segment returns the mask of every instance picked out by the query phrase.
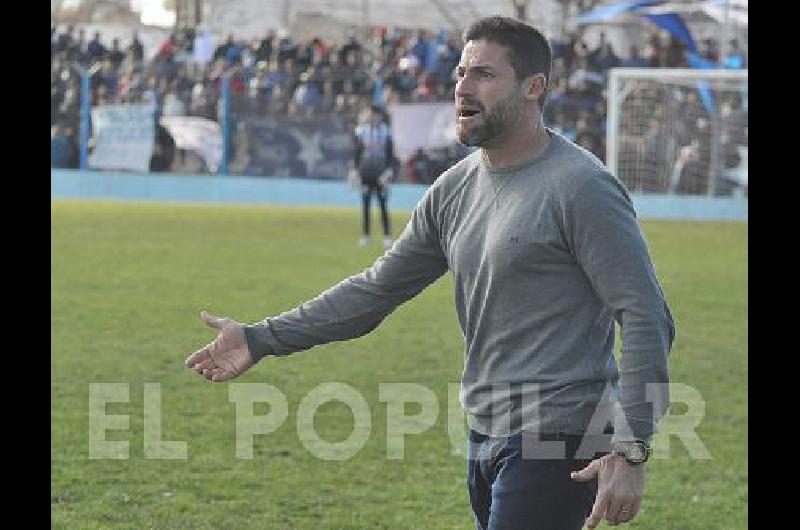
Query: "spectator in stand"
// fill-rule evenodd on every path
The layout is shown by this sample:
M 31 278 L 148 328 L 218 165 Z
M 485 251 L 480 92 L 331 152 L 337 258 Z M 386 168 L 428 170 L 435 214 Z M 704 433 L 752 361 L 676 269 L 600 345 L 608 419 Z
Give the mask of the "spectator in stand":
M 139 39 L 138 32 L 134 32 L 133 34 L 131 43 L 127 49 L 128 57 L 134 65 L 141 65 L 144 60 L 144 47 Z
M 288 71 L 285 62 L 275 61 L 270 64 L 269 71 L 266 77 L 265 86 L 265 90 L 269 100 L 278 100 L 282 99 L 290 88 L 290 80 Z
M 255 75 L 256 71 L 256 53 L 258 44 L 258 40 L 253 40 L 250 45 L 244 46 L 242 47 L 241 58 L 242 77 L 246 80 Z
M 161 45 L 158 50 L 154 59 L 157 62 L 167 62 L 173 60 L 175 54 L 177 50 L 177 35 L 174 31 Z
M 133 94 L 139 87 L 142 81 L 142 75 L 141 68 L 129 62 L 125 62 L 124 65 L 124 72 L 118 77 L 116 94 L 121 100 L 130 101 Z
M 416 88 L 418 83 L 418 79 L 417 74 L 420 69 L 419 61 L 415 54 L 409 54 L 400 59 L 398 64 L 399 70 L 397 74 L 392 80 L 392 87 L 399 95 L 402 101 L 407 102 L 411 100 L 412 94 Z
M 581 111 L 580 115 L 577 121 L 576 128 L 577 130 L 575 140 L 576 144 L 586 149 L 602 160 L 604 160 L 605 156 L 603 142 L 596 123 L 596 119 L 593 114 L 588 111 Z
M 107 58 L 102 61 L 100 69 L 92 76 L 92 81 L 91 81 L 93 88 L 97 88 L 103 85 L 109 103 L 114 103 L 115 101 L 118 90 L 119 79 L 110 58 Z
M 430 164 L 430 160 L 428 156 L 422 148 L 418 148 L 415 152 L 409 159 L 406 165 L 408 175 L 408 179 L 411 183 L 424 184 L 431 184 Z
M 282 31 L 279 40 L 277 48 L 277 59 L 279 62 L 283 62 L 287 64 L 291 63 L 294 64 L 296 60 L 298 52 L 298 47 L 294 42 L 288 32 Z
M 242 65 L 243 60 L 244 47 L 234 42 L 227 49 L 225 57 L 227 67 Z
M 181 64 L 176 71 L 175 84 L 175 92 L 178 97 L 183 102 L 186 109 L 188 109 L 190 105 L 191 94 L 194 84 L 193 78 L 189 75 L 187 67 L 185 64 Z
M 369 82 L 370 76 L 369 72 L 365 66 L 363 59 L 363 55 L 361 50 L 354 50 L 349 55 L 348 65 L 352 67 L 352 94 L 367 94 L 370 90 Z
M 307 69 L 313 62 L 315 54 L 315 47 L 318 40 L 316 38 L 298 47 L 298 50 L 296 62 L 301 71 Z
M 265 80 L 267 72 L 267 61 L 260 61 L 256 64 L 254 74 L 247 80 L 247 97 L 253 104 L 254 112 L 261 113 L 266 102 Z
M 605 32 L 601 32 L 599 36 L 598 45 L 595 49 L 590 51 L 587 57 L 587 63 L 590 69 L 597 71 L 601 71 L 600 67 L 596 65 L 596 61 L 598 56 L 602 51 L 607 43 L 606 36 Z
M 412 100 L 416 102 L 424 102 L 433 101 L 436 95 L 436 84 L 434 80 L 427 72 L 423 71 L 417 79 L 417 85 L 412 94 Z
M 609 69 L 620 65 L 620 61 L 613 49 L 611 43 L 605 42 L 590 59 L 590 69 L 603 74 L 604 79 L 606 78 L 606 74 Z
M 327 54 L 327 64 L 323 65 L 324 75 L 324 79 L 323 90 L 324 96 L 329 105 L 333 104 L 340 95 L 344 94 L 344 84 L 345 72 L 343 66 L 340 62 L 340 55 L 338 50 L 332 48 Z
M 268 62 L 272 61 L 275 36 L 274 30 L 270 30 L 259 42 L 258 48 L 256 50 L 256 62 L 264 61 Z
M 319 65 L 324 63 L 329 52 L 329 47 L 327 43 L 319 39 L 316 38 L 312 41 L 314 42 L 313 49 L 314 54 L 312 64 Z
M 58 120 L 58 111 L 64 96 L 64 90 L 63 83 L 61 78 L 62 64 L 60 60 L 56 59 L 51 68 L 51 124 Z
M 449 86 L 450 84 L 455 85 L 455 81 L 453 74 L 455 68 L 460 58 L 460 50 L 454 47 L 451 41 L 449 40 L 445 43 L 437 46 L 437 52 L 438 58 L 436 68 L 430 73 L 436 84 L 441 85 Z
M 92 40 L 87 45 L 87 55 L 86 59 L 88 64 L 91 65 L 103 59 L 106 54 L 106 47 L 101 43 L 100 36 L 100 32 L 95 32 Z
M 194 54 L 194 44 L 197 33 L 194 27 L 188 27 L 183 30 L 181 37 L 181 41 L 183 44 L 184 50 L 189 58 Z
M 56 28 L 55 26 L 51 26 L 51 35 L 50 39 L 51 49 L 51 63 L 57 52 L 57 45 Z
M 125 58 L 125 53 L 120 49 L 119 44 L 119 38 L 114 38 L 112 41 L 112 46 L 108 53 L 108 57 L 112 64 L 113 70 L 118 73 Z
M 101 106 L 108 105 L 114 102 L 109 99 L 109 93 L 107 89 L 105 84 L 100 84 L 93 93 L 92 102 L 92 106 Z
M 723 64 L 724 67 L 730 69 L 742 69 L 746 67 L 746 62 L 744 53 L 740 50 L 738 42 L 736 39 L 732 39 L 729 44 L 729 49 Z
M 420 30 L 412 46 L 411 51 L 417 58 L 420 66 L 423 69 L 427 68 L 428 58 L 430 50 L 428 33 L 424 30 Z
M 653 67 L 657 67 L 664 66 L 664 51 L 658 33 L 652 34 L 644 48 L 642 56 L 643 55 L 644 60 L 648 62 L 648 66 Z
M 700 155 L 699 156 L 700 148 L 699 141 L 693 138 L 689 144 L 681 147 L 674 167 L 670 177 L 668 193 L 678 193 L 686 189 L 687 183 L 692 180 L 694 175 L 699 167 Z
M 582 48 L 581 44 L 582 44 L 581 38 L 575 33 L 570 33 L 567 42 L 564 53 L 564 63 L 567 72 L 571 71 L 575 65 L 575 62 L 579 53 Z
M 79 29 L 77 40 L 72 40 L 67 51 L 67 58 L 70 63 L 76 62 L 84 67 L 87 66 L 87 51 L 86 49 L 87 45 L 85 41 L 85 29 Z
M 79 165 L 79 154 L 78 149 L 73 140 L 62 125 L 56 123 L 51 126 L 51 168 L 77 168 Z
M 359 52 L 362 50 L 362 46 L 358 41 L 353 33 L 351 32 L 346 43 L 342 46 L 339 52 L 339 60 L 340 64 L 347 64 L 348 60 L 347 57 L 353 52 Z
M 210 87 L 202 80 L 198 80 L 194 85 L 191 95 L 190 106 L 190 115 L 202 117 L 209 119 L 215 119 L 216 113 L 216 105 Z
M 647 60 L 640 56 L 639 49 L 635 44 L 630 47 L 630 55 L 628 59 L 622 61 L 621 66 L 625 67 L 634 68 L 643 68 L 649 66 Z
M 155 75 L 149 75 L 143 87 L 141 103 L 146 104 L 155 105 L 157 114 L 160 114 L 161 108 L 161 104 L 158 87 L 159 85 L 159 77 Z
M 200 26 L 195 33 L 195 37 L 192 46 L 192 61 L 198 64 L 204 65 L 213 60 L 215 49 L 214 42 L 214 38 L 210 31 L 206 28 Z
M 569 56 L 568 69 L 573 70 L 580 68 L 587 68 L 590 52 L 588 46 L 579 36 L 573 43 L 572 52 Z
M 176 145 L 174 140 L 166 128 L 156 122 L 156 136 L 150 162 L 150 172 L 165 172 L 170 170 L 175 157 L 176 149 Z
M 669 68 L 684 68 L 689 67 L 685 57 L 685 46 L 678 38 L 671 34 L 669 43 L 664 53 L 665 59 L 665 66 Z
M 70 48 L 74 39 L 74 27 L 71 23 L 67 28 L 66 32 L 58 35 L 56 43 L 56 52 L 59 53 L 63 52 L 67 52 Z
M 314 68 L 312 65 L 307 71 L 301 74 L 299 82 L 294 92 L 292 109 L 299 114 L 308 115 L 312 114 L 317 111 L 322 102 L 322 96 L 317 82 L 313 79 L 314 75 Z
M 701 41 L 701 57 L 704 59 L 713 63 L 717 63 L 719 58 L 719 52 L 717 44 L 715 40 L 711 38 L 706 38 Z
M 639 174 L 645 175 L 649 172 L 655 175 L 653 182 L 643 182 L 644 187 L 636 191 L 657 192 L 663 192 L 662 176 L 666 175 L 667 171 L 667 165 L 669 158 L 669 146 L 670 142 L 668 136 L 663 133 L 660 121 L 656 118 L 652 118 L 648 120 L 647 127 L 643 136 L 643 142 L 644 156 L 639 158 L 641 165 L 647 164 L 651 167 L 641 167 Z
M 702 122 L 710 120 L 707 110 L 700 100 L 698 92 L 696 88 L 687 88 L 684 93 L 684 102 L 675 110 L 676 124 L 675 138 L 682 145 L 687 145 L 692 138 L 697 138 Z
M 234 41 L 233 34 L 229 33 L 227 37 L 225 42 L 216 47 L 212 58 L 212 62 L 216 63 L 220 60 L 224 60 L 227 58 L 229 50 L 235 46 Z

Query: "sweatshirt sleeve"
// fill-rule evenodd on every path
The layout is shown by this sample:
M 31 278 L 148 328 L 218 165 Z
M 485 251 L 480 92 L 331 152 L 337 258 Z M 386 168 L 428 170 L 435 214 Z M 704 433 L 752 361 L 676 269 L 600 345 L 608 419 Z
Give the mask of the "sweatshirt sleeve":
M 637 439 L 649 440 L 655 430 L 656 423 L 666 411 L 669 401 L 668 380 L 668 357 L 675 333 L 674 322 L 651 260 L 645 241 L 637 223 L 631 200 L 622 184 L 608 172 L 594 174 L 581 185 L 565 206 L 565 220 L 568 237 L 575 256 L 598 296 L 612 312 L 621 329 L 622 348 L 615 413 L 613 442 Z
M 398 306 L 416 295 L 446 272 L 448 265 L 440 243 L 433 206 L 431 187 L 418 205 L 402 234 L 391 248 L 370 267 L 359 274 L 349 277 L 312 299 L 291 310 L 253 325 L 245 326 L 245 336 L 250 350 L 256 361 L 267 355 L 285 355 L 310 348 L 317 345 L 360 337 L 372 331 Z

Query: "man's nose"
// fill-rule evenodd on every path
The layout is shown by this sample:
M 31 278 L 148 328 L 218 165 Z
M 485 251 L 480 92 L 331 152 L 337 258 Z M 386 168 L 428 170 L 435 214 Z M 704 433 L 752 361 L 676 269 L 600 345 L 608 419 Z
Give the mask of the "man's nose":
M 475 91 L 474 88 L 475 88 L 474 83 L 465 76 L 458 80 L 455 87 L 455 94 L 456 98 L 464 97 L 468 96 L 473 95 Z

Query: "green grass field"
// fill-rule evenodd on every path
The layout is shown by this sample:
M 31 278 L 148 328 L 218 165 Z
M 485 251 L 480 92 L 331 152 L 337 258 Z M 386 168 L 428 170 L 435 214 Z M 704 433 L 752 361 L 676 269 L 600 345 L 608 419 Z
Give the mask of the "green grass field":
M 466 488 L 464 457 L 452 455 L 448 428 L 448 384 L 458 382 L 464 358 L 452 297 L 452 279 L 448 275 L 390 316 L 377 330 L 361 339 L 323 346 L 285 358 L 267 358 L 236 382 L 273 384 L 288 397 L 289 418 L 276 432 L 255 437 L 253 460 L 235 458 L 235 405 L 228 400 L 228 384 L 210 384 L 182 366 L 186 356 L 215 336 L 197 317 L 201 309 L 249 323 L 290 308 L 369 264 L 383 251 L 377 240 L 371 248 L 357 248 L 358 214 L 355 210 L 52 201 L 52 243 L 51 286 L 51 512 L 53 528 L 473 529 Z M 693 460 L 679 438 L 671 438 L 670 458 L 651 461 L 642 512 L 629 527 L 647 529 L 732 529 L 748 527 L 747 393 L 747 224 L 738 223 L 643 222 L 643 228 L 678 326 L 671 361 L 671 380 L 696 388 L 705 400 L 705 417 L 696 432 L 713 457 L 709 460 Z M 346 461 L 316 459 L 299 441 L 295 420 L 299 402 L 317 384 L 334 381 L 351 385 L 365 397 L 371 408 L 371 435 L 362 450 Z M 378 383 L 411 382 L 427 386 L 438 395 L 439 415 L 435 425 L 423 433 L 406 437 L 404 460 L 387 459 L 386 404 L 378 400 Z M 109 430 L 106 439 L 130 441 L 129 460 L 89 459 L 89 383 L 129 383 L 130 402 L 108 404 L 107 414 L 129 414 L 130 430 Z M 143 450 L 143 384 L 161 384 L 163 439 L 188 442 L 187 460 L 147 459 Z M 317 411 L 314 424 L 320 436 L 331 443 L 345 439 L 355 423 L 346 406 L 330 402 Z M 408 216 L 405 212 L 392 218 L 398 234 Z M 406 414 L 419 413 L 419 406 L 408 405 Z M 681 405 L 675 404 L 670 413 L 682 414 Z

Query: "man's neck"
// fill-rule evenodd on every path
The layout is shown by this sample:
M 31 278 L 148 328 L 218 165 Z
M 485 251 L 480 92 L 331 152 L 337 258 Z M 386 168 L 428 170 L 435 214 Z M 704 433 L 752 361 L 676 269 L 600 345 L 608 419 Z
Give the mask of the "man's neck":
M 502 139 L 498 139 L 498 146 L 482 147 L 482 159 L 490 169 L 502 169 L 515 166 L 527 161 L 537 158 L 543 154 L 550 141 L 550 136 L 545 127 L 541 115 L 534 121 L 530 122 L 530 126 L 520 131 L 511 132 Z

